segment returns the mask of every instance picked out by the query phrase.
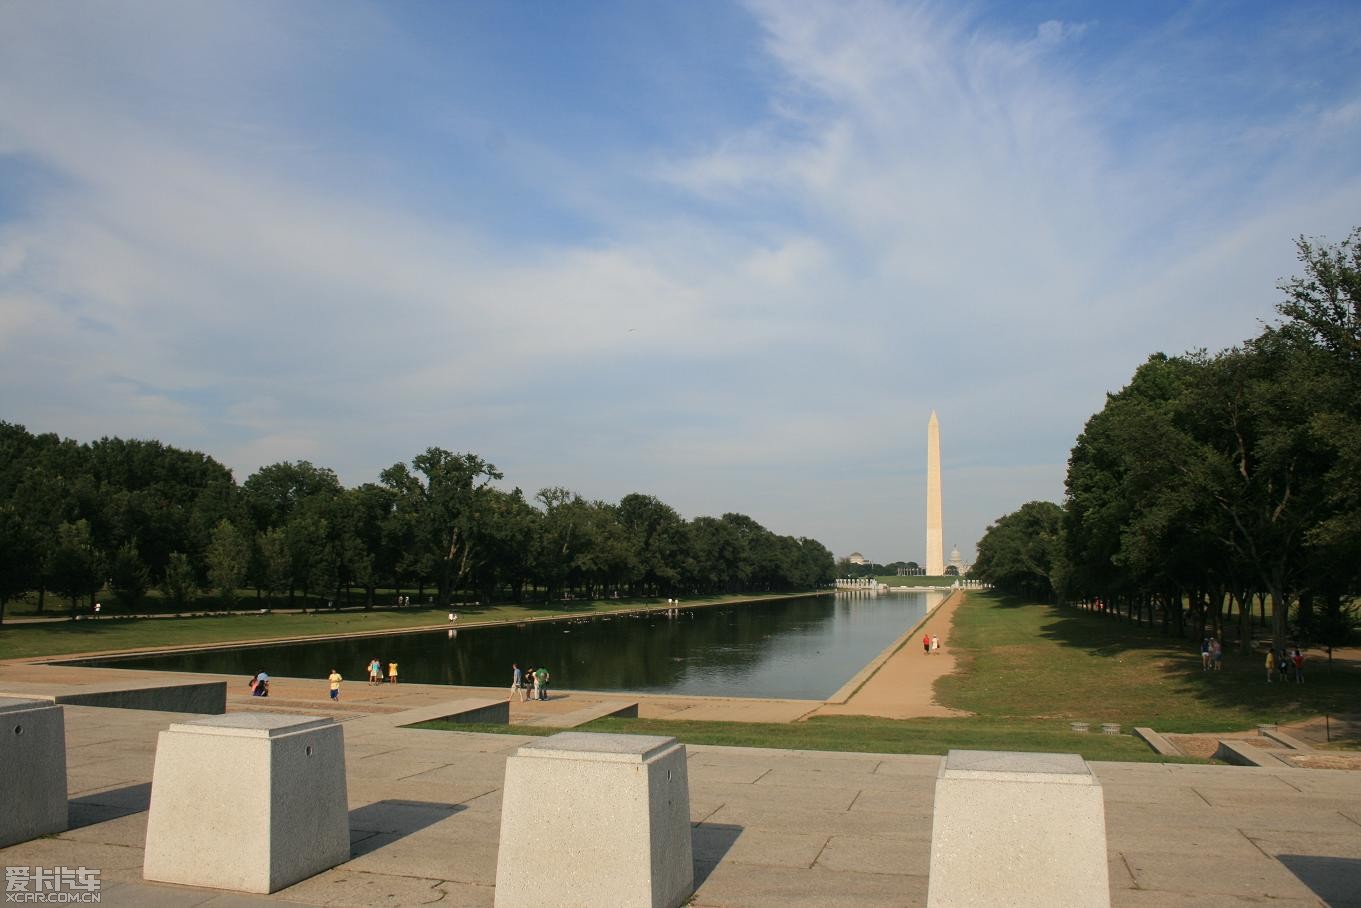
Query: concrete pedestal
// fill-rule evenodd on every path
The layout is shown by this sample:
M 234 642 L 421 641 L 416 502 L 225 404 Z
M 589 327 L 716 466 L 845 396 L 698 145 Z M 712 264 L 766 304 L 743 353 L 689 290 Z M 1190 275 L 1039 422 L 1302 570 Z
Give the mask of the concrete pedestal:
M 669 737 L 564 732 L 521 747 L 507 762 L 495 894 L 496 908 L 610 905 L 619 908 L 674 908 L 686 902 L 694 889 L 686 749 Z
M 41 836 L 66 830 L 68 825 L 67 780 L 63 708 L 50 702 L 0 697 L 0 796 L 0 848 Z
M 936 782 L 927 908 L 987 906 L 1063 908 L 1098 908 L 1110 905 L 1103 792 L 1084 760 L 1076 755 L 951 750 L 942 766 Z
M 259 893 L 271 893 L 348 860 L 350 852 L 343 731 L 333 719 L 264 713 L 236 713 L 171 725 L 158 739 L 147 828 L 144 877 L 149 880 Z

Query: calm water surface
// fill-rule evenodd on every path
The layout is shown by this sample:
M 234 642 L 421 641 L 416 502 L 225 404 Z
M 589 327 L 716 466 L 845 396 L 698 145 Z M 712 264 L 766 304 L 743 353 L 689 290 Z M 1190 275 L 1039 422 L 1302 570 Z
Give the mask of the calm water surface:
M 326 678 L 333 666 L 350 681 L 363 681 L 371 658 L 397 662 L 404 682 L 481 686 L 509 685 L 513 661 L 525 669 L 542 665 L 552 673 L 552 688 L 701 695 L 826 699 L 915 622 L 945 594 L 932 591 L 876 595 L 850 593 L 687 610 L 670 619 L 659 614 L 615 616 L 458 630 L 452 637 L 446 630 L 383 637 L 267 646 L 84 663 L 158 670 L 238 674 L 246 677 L 263 670 L 277 676 Z

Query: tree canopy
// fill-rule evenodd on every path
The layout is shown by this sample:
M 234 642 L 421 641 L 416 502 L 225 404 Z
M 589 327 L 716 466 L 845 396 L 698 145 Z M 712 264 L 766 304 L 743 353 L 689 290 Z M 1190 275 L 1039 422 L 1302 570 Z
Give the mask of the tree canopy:
M 49 591 L 69 601 L 72 611 L 108 584 L 120 607 L 137 607 L 152 588 L 183 609 L 205 588 L 214 588 L 221 602 L 232 606 L 241 587 L 254 587 L 258 596 L 287 595 L 290 602 L 338 604 L 357 589 L 371 606 L 379 588 L 430 592 L 446 605 L 456 596 L 518 601 L 532 595 L 550 599 L 614 595 L 665 596 L 809 589 L 833 579 L 833 555 L 816 540 L 774 534 L 744 514 L 689 520 L 653 496 L 633 492 L 616 503 L 588 500 L 566 488 L 543 489 L 530 502 L 519 489 L 498 488 L 503 473 L 478 455 L 432 447 L 382 471 L 375 481 L 347 489 L 331 469 L 303 461 L 266 464 L 237 486 L 229 470 L 207 455 L 150 441 L 104 438 L 86 445 L 0 421 L 0 620 L 7 601 L 37 590 L 40 610 Z

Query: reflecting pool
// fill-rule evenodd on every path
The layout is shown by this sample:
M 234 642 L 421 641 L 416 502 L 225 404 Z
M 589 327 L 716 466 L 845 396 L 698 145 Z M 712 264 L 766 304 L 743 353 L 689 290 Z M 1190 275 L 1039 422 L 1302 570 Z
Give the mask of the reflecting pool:
M 430 632 L 91 661 L 82 664 L 174 671 L 251 675 L 262 670 L 276 676 L 325 678 L 334 666 L 349 681 L 364 681 L 369 660 L 398 661 L 403 682 L 480 686 L 509 686 L 512 662 L 524 669 L 541 665 L 550 670 L 553 688 L 721 696 L 826 699 L 945 596 L 939 591 L 884 594 L 842 593 L 754 603 L 684 609 L 675 618 L 655 613 L 588 618 Z

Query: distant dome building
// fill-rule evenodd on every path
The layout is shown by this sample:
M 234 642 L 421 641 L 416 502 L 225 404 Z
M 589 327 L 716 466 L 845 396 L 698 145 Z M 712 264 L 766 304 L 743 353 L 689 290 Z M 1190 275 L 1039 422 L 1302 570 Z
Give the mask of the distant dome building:
M 962 561 L 962 556 L 956 545 L 951 551 L 948 564 L 955 569 L 954 574 L 959 575 L 963 574 L 968 570 Z
M 862 554 L 858 552 L 852 552 L 848 557 L 848 561 L 853 564 L 859 565 L 867 563 L 866 560 Z

